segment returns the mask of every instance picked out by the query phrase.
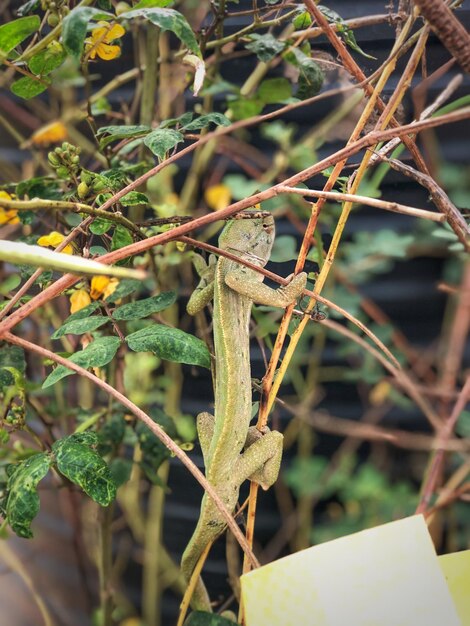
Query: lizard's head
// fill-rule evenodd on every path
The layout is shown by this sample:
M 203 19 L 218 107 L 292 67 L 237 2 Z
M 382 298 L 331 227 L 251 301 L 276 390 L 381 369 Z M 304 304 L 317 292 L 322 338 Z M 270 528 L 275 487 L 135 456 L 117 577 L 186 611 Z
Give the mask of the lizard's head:
M 249 261 L 257 265 L 264 266 L 269 259 L 275 236 L 275 227 L 272 215 L 268 215 L 263 217 L 258 217 L 251 219 L 237 219 L 228 223 L 223 230 L 219 238 L 219 247 L 233 253 L 244 257 Z M 259 214 L 259 211 L 254 212 Z

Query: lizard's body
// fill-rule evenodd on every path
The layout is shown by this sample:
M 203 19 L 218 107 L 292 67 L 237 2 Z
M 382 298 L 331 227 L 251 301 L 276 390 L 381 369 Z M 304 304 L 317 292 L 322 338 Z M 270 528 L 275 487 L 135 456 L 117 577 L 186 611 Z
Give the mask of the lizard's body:
M 296 299 L 305 287 L 306 274 L 298 275 L 285 287 L 275 290 L 262 284 L 262 275 L 222 256 L 216 263 L 213 257 L 208 265 L 201 268 L 201 282 L 188 303 L 188 311 L 193 314 L 200 310 L 213 298 L 214 304 L 213 318 L 216 374 L 215 401 L 215 417 L 205 412 L 198 415 L 198 432 L 204 459 L 207 479 L 215 488 L 229 511 L 233 511 L 238 500 L 240 484 L 250 477 L 266 489 L 277 479 L 282 455 L 282 435 L 278 432 L 268 432 L 263 435 L 253 427 L 249 427 L 252 410 L 251 377 L 249 346 L 249 322 L 253 302 L 285 307 Z M 274 219 L 270 217 L 232 221 L 222 232 L 219 242 L 220 247 L 262 267 L 268 262 L 274 238 Z M 198 524 L 183 555 L 182 571 L 188 581 L 204 549 L 222 533 L 226 523 L 210 497 L 204 494 Z M 210 601 L 201 579 L 193 595 L 192 606 L 197 609 L 210 610 Z

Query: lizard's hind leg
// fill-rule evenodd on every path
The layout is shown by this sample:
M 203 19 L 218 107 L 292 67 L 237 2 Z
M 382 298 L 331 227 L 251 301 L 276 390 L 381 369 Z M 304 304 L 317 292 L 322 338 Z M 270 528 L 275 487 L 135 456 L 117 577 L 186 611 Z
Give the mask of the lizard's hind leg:
M 245 446 L 245 450 L 240 457 L 236 470 L 237 481 L 240 485 L 244 480 L 249 479 L 259 484 L 265 490 L 269 488 L 276 480 L 278 476 L 282 458 L 283 444 L 283 436 L 280 432 L 267 429 L 265 433 L 261 433 L 255 426 L 249 428 Z

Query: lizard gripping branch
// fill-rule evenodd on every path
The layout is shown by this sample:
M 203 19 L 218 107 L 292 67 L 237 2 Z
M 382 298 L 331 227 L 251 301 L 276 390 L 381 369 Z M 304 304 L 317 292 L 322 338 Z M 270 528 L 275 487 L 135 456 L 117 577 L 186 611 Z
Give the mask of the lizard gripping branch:
M 215 416 L 202 412 L 197 419 L 198 433 L 203 454 L 207 477 L 229 510 L 233 511 L 238 500 L 240 485 L 247 479 L 253 480 L 266 489 L 274 483 L 279 471 L 282 454 L 282 433 L 269 431 L 264 434 L 249 426 L 252 406 L 250 359 L 249 352 L 249 321 L 253 303 L 285 307 L 297 299 L 305 287 L 307 275 L 302 273 L 294 277 L 289 284 L 278 289 L 272 289 L 262 283 L 263 276 L 229 259 L 211 256 L 207 265 L 199 255 L 195 263 L 201 281 L 189 300 L 187 310 L 194 315 L 213 299 L 214 305 L 214 334 L 216 379 L 215 390 Z M 272 216 L 230 222 L 222 231 L 219 241 L 219 246 L 242 259 L 263 267 L 269 259 L 275 235 L 274 221 Z M 204 495 L 198 524 L 182 558 L 182 571 L 188 582 L 202 552 L 225 530 L 225 522 L 211 500 Z M 211 611 L 210 601 L 204 585 L 199 579 L 190 605 L 195 609 Z

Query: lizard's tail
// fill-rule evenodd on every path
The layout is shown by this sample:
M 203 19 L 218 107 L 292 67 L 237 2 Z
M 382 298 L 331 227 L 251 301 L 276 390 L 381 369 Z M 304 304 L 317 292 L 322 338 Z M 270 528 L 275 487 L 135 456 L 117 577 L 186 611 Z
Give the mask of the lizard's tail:
M 187 584 L 189 585 L 193 572 L 203 552 L 192 540 L 183 554 L 181 565 L 182 572 Z M 212 612 L 211 602 L 206 588 L 200 576 L 199 575 L 190 603 L 191 609 Z

